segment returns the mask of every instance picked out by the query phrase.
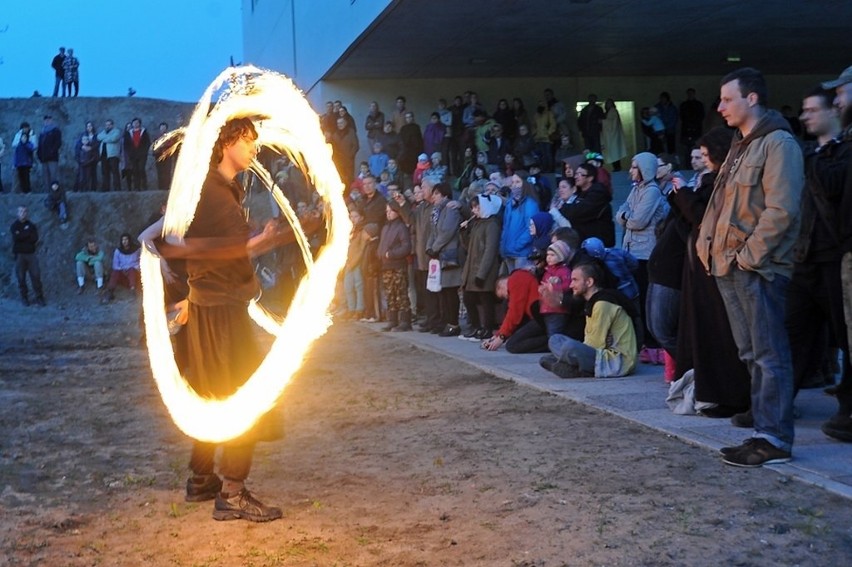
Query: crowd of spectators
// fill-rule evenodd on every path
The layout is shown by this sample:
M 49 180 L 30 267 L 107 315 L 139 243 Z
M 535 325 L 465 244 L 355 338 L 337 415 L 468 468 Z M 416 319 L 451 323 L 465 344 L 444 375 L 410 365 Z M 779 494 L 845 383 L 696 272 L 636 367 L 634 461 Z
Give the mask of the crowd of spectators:
M 664 91 L 656 105 L 641 109 L 645 149 L 629 159 L 630 192 L 623 204 L 613 212 L 611 176 L 622 156 L 612 154 L 615 105 L 609 100 L 601 107 L 593 95 L 576 118 L 584 143 L 574 148 L 567 125 L 568 113 L 549 88 L 530 114 L 519 99 L 501 99 L 489 115 L 473 91 L 456 97 L 449 106 L 442 98 L 422 131 L 401 95 L 387 117 L 373 101 L 364 126 L 371 157 L 356 170 L 357 128 L 341 102 L 329 102 L 321 120 L 346 184 L 353 230 L 338 315 L 363 321 L 386 320 L 385 332 L 416 331 L 473 341 L 484 349 L 543 353 L 540 365 L 562 378 L 628 376 L 639 362 L 664 365 L 665 380 L 691 395 L 690 412 L 731 421 L 755 431 L 742 445 L 723 449 L 725 463 L 749 467 L 789 460 L 792 446 L 792 402 L 799 388 L 825 386 L 840 399 L 840 411 L 822 427 L 831 437 L 852 442 L 849 348 L 841 289 L 852 298 L 852 258 L 844 235 L 852 226 L 842 207 L 852 201 L 848 177 L 849 141 L 843 142 L 843 128 L 850 127 L 852 67 L 840 79 L 803 97 L 801 119 L 767 108 L 763 75 L 749 68 L 722 78 L 720 97 L 708 114 L 691 88 L 678 108 Z M 842 350 L 839 387 L 835 383 L 837 348 Z M 623 241 L 615 242 L 615 223 L 622 225 Z M 678 173 L 680 163 L 691 165 L 690 175 Z M 852 316 L 852 300 L 846 301 L 847 317 Z

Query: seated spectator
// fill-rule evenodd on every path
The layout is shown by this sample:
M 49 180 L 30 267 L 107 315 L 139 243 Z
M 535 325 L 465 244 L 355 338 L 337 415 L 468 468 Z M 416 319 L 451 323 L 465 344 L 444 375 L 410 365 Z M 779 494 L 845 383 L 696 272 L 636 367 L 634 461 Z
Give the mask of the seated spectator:
M 107 287 L 107 294 L 103 301 L 106 303 L 114 300 L 114 291 L 120 282 L 124 284 L 135 294 L 139 280 L 140 258 L 140 248 L 128 233 L 121 234 L 119 246 L 114 250 L 111 273 Z
M 495 291 L 497 297 L 508 301 L 507 311 L 502 323 L 496 335 L 489 339 L 482 342 L 482 348 L 491 351 L 497 351 L 505 342 L 507 351 L 514 353 L 537 352 L 546 352 L 547 346 L 547 336 L 539 330 L 533 337 L 524 328 L 532 329 L 530 325 L 539 326 L 535 319 L 539 316 L 539 303 L 538 280 L 531 271 L 523 269 L 516 269 L 508 276 L 501 277 L 497 280 Z M 524 329 L 524 332 L 517 332 Z
M 65 197 L 65 192 L 58 181 L 53 181 L 44 202 L 46 208 L 57 213 L 61 224 L 65 224 L 68 218 L 67 211 L 67 205 Z
M 100 249 L 97 241 L 93 239 L 89 239 L 84 247 L 75 255 L 77 281 L 78 287 L 77 293 L 82 294 L 84 290 L 86 277 L 89 270 L 93 273 L 98 291 L 103 290 L 104 280 L 104 253 Z
M 631 312 L 634 307 L 619 291 L 604 289 L 597 283 L 603 279 L 603 274 L 598 266 L 591 264 L 581 264 L 572 270 L 571 288 L 575 296 L 582 296 L 586 301 L 586 315 L 585 336 L 582 342 L 564 335 L 554 335 L 548 343 L 552 354 L 541 357 L 540 366 L 562 378 L 616 377 L 629 375 L 634 371 L 637 360 L 637 344 Z

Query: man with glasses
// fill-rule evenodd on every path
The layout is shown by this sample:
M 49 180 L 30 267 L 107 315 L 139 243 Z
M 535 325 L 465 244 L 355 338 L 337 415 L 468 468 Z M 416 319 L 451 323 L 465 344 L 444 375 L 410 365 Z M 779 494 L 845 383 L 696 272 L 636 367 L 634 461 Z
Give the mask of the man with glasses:
M 572 226 L 578 233 L 581 240 L 591 237 L 596 237 L 602 240 L 607 247 L 615 247 L 615 229 L 611 203 L 612 197 L 602 184 L 595 182 L 597 174 L 597 168 L 588 163 L 579 165 L 574 173 L 575 199 L 568 199 L 559 209 L 561 215 L 570 221 Z

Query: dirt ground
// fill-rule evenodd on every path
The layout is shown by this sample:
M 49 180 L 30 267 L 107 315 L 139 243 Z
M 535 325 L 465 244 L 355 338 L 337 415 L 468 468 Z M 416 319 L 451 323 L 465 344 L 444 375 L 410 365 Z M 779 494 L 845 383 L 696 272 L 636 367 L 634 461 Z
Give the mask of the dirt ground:
M 62 304 L 25 308 L 8 299 L 0 302 L 0 566 L 66 566 L 419 566 L 452 565 L 549 567 L 568 565 L 848 565 L 852 552 L 852 507 L 848 501 L 765 470 L 726 468 L 716 455 L 587 407 L 507 382 L 452 360 L 437 357 L 354 324 L 338 323 L 316 345 L 303 371 L 295 377 L 280 406 L 287 430 L 283 440 L 258 446 L 250 485 L 265 499 L 284 508 L 285 519 L 268 524 L 213 521 L 212 503 L 188 504 L 182 501 L 189 442 L 172 424 L 157 394 L 138 335 L 135 303 L 126 297 L 108 307 L 85 295 Z

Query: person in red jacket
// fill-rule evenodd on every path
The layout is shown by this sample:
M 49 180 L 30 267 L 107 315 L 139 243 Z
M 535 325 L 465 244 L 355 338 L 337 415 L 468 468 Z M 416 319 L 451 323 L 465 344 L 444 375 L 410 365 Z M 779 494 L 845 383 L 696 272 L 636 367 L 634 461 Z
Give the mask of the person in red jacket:
M 538 311 L 539 293 L 539 281 L 533 273 L 524 269 L 516 269 L 508 276 L 503 276 L 497 280 L 495 292 L 500 299 L 508 299 L 507 311 L 502 324 L 496 335 L 482 343 L 482 348 L 492 351 L 499 349 L 514 333 L 527 323 L 535 321 L 535 315 Z M 543 331 L 541 341 L 545 348 L 547 344 L 547 336 Z M 513 349 L 509 352 L 535 352 L 528 350 L 517 350 Z

